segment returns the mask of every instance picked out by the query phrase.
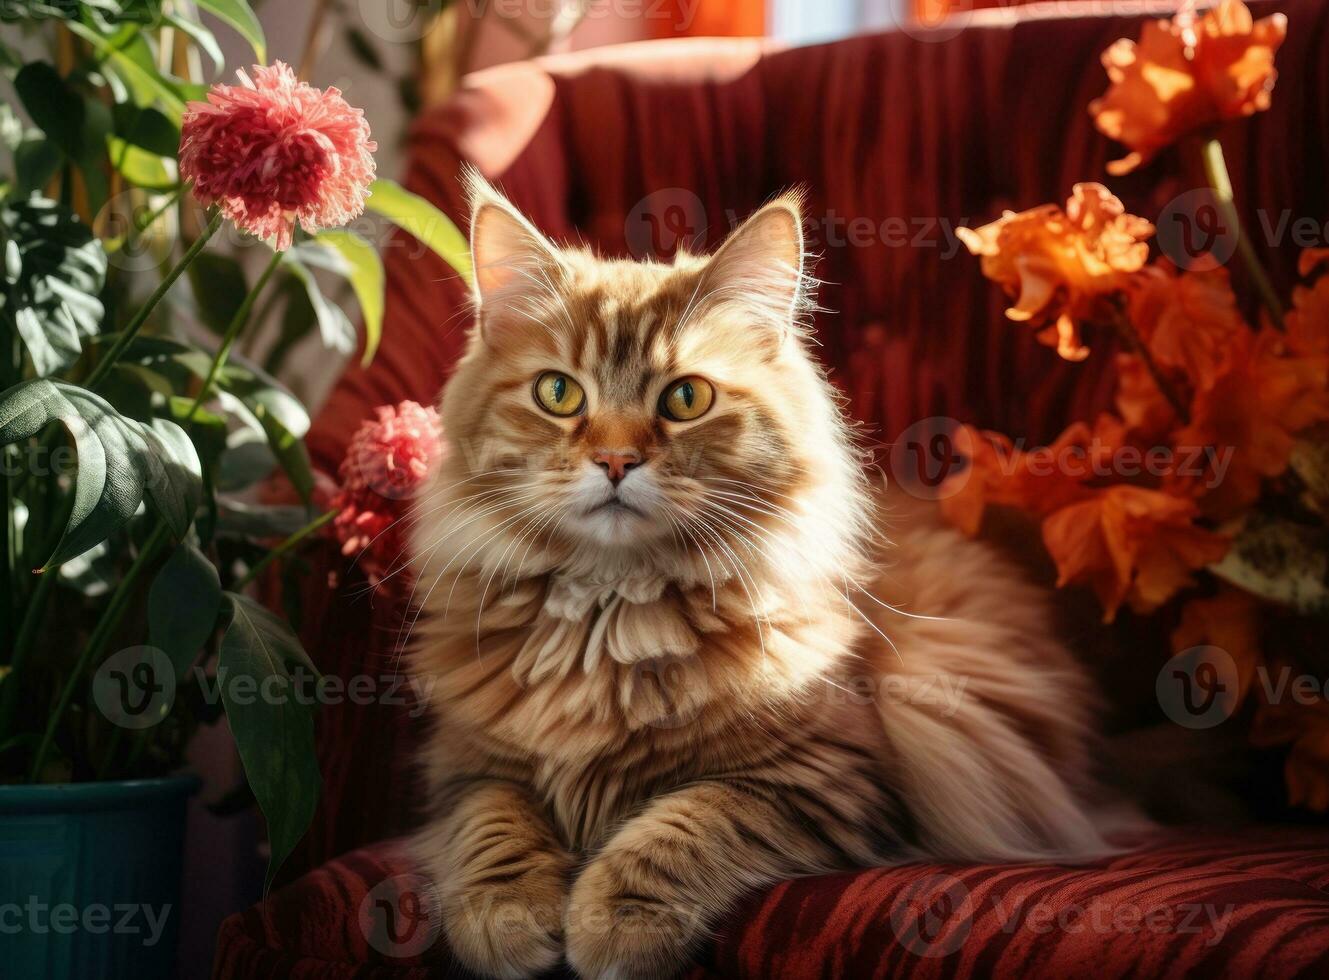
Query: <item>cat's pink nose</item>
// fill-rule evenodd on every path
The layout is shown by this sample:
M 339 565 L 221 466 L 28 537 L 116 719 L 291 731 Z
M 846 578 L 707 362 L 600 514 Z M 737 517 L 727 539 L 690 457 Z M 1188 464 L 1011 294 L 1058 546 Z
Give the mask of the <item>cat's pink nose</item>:
M 630 470 L 641 463 L 641 454 L 635 449 L 618 450 L 598 449 L 591 454 L 592 461 L 604 470 L 611 483 L 616 486 L 621 482 Z

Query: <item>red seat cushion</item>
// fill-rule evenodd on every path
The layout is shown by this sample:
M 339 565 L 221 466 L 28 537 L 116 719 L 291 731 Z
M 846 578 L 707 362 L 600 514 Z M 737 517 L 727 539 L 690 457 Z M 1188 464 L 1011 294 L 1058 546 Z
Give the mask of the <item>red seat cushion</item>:
M 692 976 L 741 978 L 1029 976 L 1158 977 L 1162 976 L 1329 976 L 1329 828 L 1262 827 L 1234 833 L 1169 833 L 1141 850 L 1086 866 L 1016 865 L 999 866 L 911 865 L 804 878 L 778 885 L 749 899 L 700 958 Z M 214 975 L 219 978 L 418 978 L 468 975 L 448 954 L 442 938 L 420 951 L 433 934 L 420 897 L 424 884 L 413 875 L 399 841 L 350 852 L 271 895 L 265 903 L 225 921 Z

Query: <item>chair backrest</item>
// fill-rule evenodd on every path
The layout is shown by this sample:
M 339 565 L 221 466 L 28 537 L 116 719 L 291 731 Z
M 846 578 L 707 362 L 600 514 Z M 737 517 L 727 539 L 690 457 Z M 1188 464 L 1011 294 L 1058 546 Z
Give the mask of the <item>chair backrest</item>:
M 713 247 L 733 223 L 782 188 L 803 185 L 825 309 L 815 325 L 824 360 L 872 437 L 886 444 L 913 421 L 943 415 L 1039 440 L 1111 404 L 1112 339 L 1090 336 L 1096 355 L 1080 365 L 1062 362 L 1027 329 L 1003 320 L 1004 299 L 955 237 L 954 229 L 1046 202 L 1063 202 L 1076 181 L 1107 182 L 1133 212 L 1153 219 L 1177 196 L 1204 183 L 1198 163 L 1173 150 L 1128 178 L 1108 179 L 1103 164 L 1121 152 L 1094 129 L 1086 105 L 1107 87 L 1099 56 L 1116 38 L 1138 36 L 1140 17 L 1042 17 L 1033 13 L 996 12 L 988 25 L 979 14 L 961 34 L 943 42 L 903 33 L 876 34 L 815 47 L 778 50 L 759 41 L 697 40 L 651 42 L 502 67 L 471 76 L 462 92 L 418 121 L 412 132 L 408 187 L 436 202 L 460 224 L 466 218 L 456 175 L 463 161 L 473 161 L 546 231 L 619 256 L 670 248 L 680 237 Z M 1297 260 L 1288 218 L 1329 217 L 1329 62 L 1323 57 L 1329 6 L 1318 0 L 1251 3 L 1257 16 L 1284 9 L 1291 20 L 1272 108 L 1223 132 L 1248 231 L 1285 290 Z M 387 255 L 389 294 L 383 345 L 370 368 L 351 367 L 336 387 L 309 439 L 317 463 L 333 471 L 352 430 L 378 403 L 434 399 L 460 349 L 469 320 L 465 287 L 445 265 L 403 237 Z M 328 797 L 307 849 L 314 860 L 402 824 L 411 799 L 409 728 L 358 708 L 324 714 L 321 729 Z M 368 615 L 362 603 L 356 612 L 339 607 L 307 639 L 324 669 L 354 674 L 396 637 L 391 609 Z

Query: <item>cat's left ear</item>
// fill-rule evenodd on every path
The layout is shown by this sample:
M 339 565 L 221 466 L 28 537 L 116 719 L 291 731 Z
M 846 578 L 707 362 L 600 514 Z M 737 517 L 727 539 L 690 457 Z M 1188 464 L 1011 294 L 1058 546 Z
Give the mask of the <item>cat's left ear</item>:
M 744 313 L 783 333 L 793 328 L 810 300 L 808 279 L 805 274 L 806 255 L 801 216 L 802 195 L 791 191 L 763 206 L 738 227 L 711 258 L 703 274 L 701 291 L 712 303 L 739 306 Z
M 468 168 L 462 173 L 472 210 L 470 239 L 471 243 L 475 300 L 481 314 L 482 322 L 502 313 L 503 308 L 541 292 L 541 284 L 557 276 L 562 265 L 557 248 L 522 214 L 474 168 Z

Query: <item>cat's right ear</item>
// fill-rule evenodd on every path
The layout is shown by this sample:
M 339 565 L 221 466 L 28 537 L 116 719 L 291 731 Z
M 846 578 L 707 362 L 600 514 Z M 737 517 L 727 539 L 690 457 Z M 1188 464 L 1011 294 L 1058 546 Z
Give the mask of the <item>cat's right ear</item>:
M 471 252 L 474 274 L 474 298 L 482 316 L 482 323 L 512 304 L 549 290 L 562 265 L 557 248 L 528 221 L 509 201 L 473 168 L 468 168 L 463 177 L 471 205 Z

